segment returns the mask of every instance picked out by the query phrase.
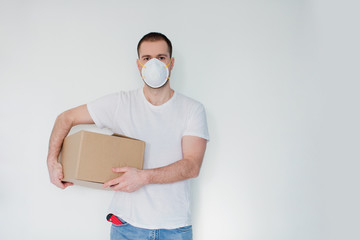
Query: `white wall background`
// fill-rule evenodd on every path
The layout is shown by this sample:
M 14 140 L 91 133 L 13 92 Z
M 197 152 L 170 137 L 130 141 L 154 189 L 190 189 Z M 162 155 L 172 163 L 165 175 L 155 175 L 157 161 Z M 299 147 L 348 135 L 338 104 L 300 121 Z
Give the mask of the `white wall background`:
M 162 31 L 172 40 L 174 47 L 175 66 L 171 83 L 173 88 L 200 101 L 206 106 L 211 137 L 200 177 L 193 182 L 194 239 L 302 239 L 359 239 L 359 178 L 358 173 L 360 156 L 359 149 L 359 40 L 357 6 L 346 1 L 289 1 L 285 0 L 263 1 L 114 1 L 80 0 L 68 1 L 0 1 L 0 235 L 0 239 L 108 239 L 110 225 L 104 220 L 112 193 L 75 186 L 62 191 L 49 183 L 46 165 L 48 141 L 53 124 L 58 114 L 67 109 L 85 103 L 112 92 L 136 88 L 142 85 L 136 66 L 136 44 L 143 35 L 151 31 Z

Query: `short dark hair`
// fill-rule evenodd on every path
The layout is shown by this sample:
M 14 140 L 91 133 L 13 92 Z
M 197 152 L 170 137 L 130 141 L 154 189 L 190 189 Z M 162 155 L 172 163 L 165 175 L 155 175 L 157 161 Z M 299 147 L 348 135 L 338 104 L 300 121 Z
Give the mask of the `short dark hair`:
M 164 34 L 156 32 L 150 32 L 142 37 L 139 42 L 137 46 L 137 49 L 138 57 L 140 57 L 139 54 L 139 50 L 142 43 L 142 42 L 147 41 L 153 42 L 163 40 L 167 43 L 170 56 L 171 58 L 172 56 L 172 44 L 171 42 Z

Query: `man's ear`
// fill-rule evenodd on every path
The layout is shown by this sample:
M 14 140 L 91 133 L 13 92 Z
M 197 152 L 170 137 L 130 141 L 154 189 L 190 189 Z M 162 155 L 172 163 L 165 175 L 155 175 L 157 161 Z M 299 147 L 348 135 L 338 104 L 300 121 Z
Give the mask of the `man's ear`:
M 171 59 L 171 63 L 169 67 L 171 68 L 169 68 L 171 71 L 174 66 L 174 64 L 175 60 L 173 56 Z
M 142 68 L 142 67 L 140 63 L 138 58 L 136 61 L 137 66 L 139 71 L 141 72 Z

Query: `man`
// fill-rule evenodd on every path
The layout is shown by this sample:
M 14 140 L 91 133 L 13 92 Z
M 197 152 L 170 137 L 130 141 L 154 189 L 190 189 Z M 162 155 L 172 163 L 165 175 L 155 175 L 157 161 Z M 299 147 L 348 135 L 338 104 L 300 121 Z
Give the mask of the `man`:
M 192 232 L 190 206 L 189 179 L 193 178 L 198 176 L 204 155 L 208 138 L 209 140 L 205 111 L 203 105 L 179 93 L 170 88 L 170 77 L 174 64 L 171 41 L 164 35 L 159 33 L 148 33 L 138 43 L 138 53 L 137 66 L 144 81 L 144 87 L 136 90 L 108 95 L 88 104 L 71 109 L 59 115 L 56 121 L 50 138 L 48 159 L 47 161 L 51 182 L 62 189 L 72 185 L 72 183 L 62 182 L 63 173 L 61 164 L 57 161 L 61 146 L 71 127 L 80 124 L 95 124 L 101 128 L 108 128 L 114 132 L 123 134 L 146 142 L 144 162 L 144 170 L 127 167 L 113 169 L 114 172 L 123 173 L 120 177 L 107 182 L 102 186 L 111 188 L 116 191 L 109 210 L 125 224 L 111 226 L 111 239 L 147 239 L 152 236 L 156 239 L 192 239 Z

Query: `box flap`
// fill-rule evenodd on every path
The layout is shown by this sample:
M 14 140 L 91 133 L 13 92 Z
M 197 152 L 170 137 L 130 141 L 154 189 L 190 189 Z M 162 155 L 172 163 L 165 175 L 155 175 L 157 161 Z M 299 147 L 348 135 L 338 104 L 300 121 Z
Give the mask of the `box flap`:
M 134 138 L 126 136 L 121 134 L 114 133 L 110 136 L 120 137 L 129 139 L 141 141 L 141 140 Z

